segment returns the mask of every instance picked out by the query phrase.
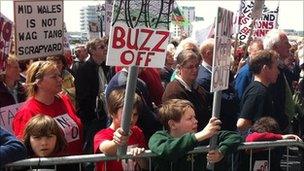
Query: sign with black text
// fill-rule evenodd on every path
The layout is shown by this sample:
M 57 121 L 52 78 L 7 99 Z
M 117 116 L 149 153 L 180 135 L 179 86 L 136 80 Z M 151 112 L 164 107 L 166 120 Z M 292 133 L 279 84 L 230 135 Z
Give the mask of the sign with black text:
M 67 114 L 63 114 L 53 118 L 55 119 L 55 120 L 58 125 L 62 130 L 68 143 L 75 141 L 80 139 L 79 130 L 79 128 L 76 122 Z
M 213 57 L 212 71 L 211 86 L 210 91 L 213 92 L 227 89 L 228 88 L 229 80 L 230 64 L 231 44 L 231 40 L 233 32 L 233 12 L 230 11 L 226 9 L 220 7 L 219 6 L 216 20 L 215 43 Z
M 63 0 L 56 0 L 48 1 L 50 0 L 30 1 L 20 1 L 16 0 L 14 3 L 14 8 L 15 28 L 16 56 L 22 60 L 27 59 L 36 58 L 59 54 L 63 53 L 63 39 L 64 35 L 63 26 Z
M 251 30 L 250 26 L 253 20 L 252 18 L 255 17 L 260 16 L 260 18 L 257 18 L 254 24 L 252 37 L 257 37 L 262 38 L 266 35 L 268 31 L 272 29 L 276 29 L 278 27 L 277 23 L 278 17 L 279 8 L 277 5 L 277 8 L 273 10 L 268 9 L 266 5 L 262 3 L 263 4 L 259 4 L 259 8 L 261 9 L 256 9 L 254 10 L 255 5 L 254 1 L 244 0 L 241 5 L 241 10 L 239 18 L 238 23 L 240 26 L 239 34 L 238 39 L 243 42 L 247 42 L 248 38 L 250 34 Z M 262 11 L 262 15 L 258 15 L 255 11 L 259 11 L 258 10 Z
M 10 132 L 12 132 L 12 122 L 16 114 L 19 109 L 24 103 L 23 101 L 22 103 L 14 104 L 9 106 L 1 107 L 0 110 L 0 126 Z

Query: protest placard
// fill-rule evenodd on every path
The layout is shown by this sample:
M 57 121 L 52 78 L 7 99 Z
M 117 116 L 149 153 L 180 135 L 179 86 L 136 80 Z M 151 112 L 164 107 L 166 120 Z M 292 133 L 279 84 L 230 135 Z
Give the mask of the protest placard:
M 12 132 L 12 122 L 16 114 L 19 109 L 24 103 L 24 102 L 16 104 L 8 106 L 7 106 L 0 108 L 0 126 L 10 132 Z
M 46 0 L 34 1 L 20 1 L 16 0 L 14 3 L 14 7 L 15 29 L 16 55 L 20 60 L 35 58 L 43 57 L 51 55 L 62 54 L 64 49 L 63 44 L 63 39 L 64 35 L 63 28 L 63 0 L 54 0 L 50 1 Z
M 233 32 L 233 12 L 230 11 L 226 9 L 219 7 L 216 21 L 215 42 L 213 57 L 212 71 L 211 86 L 210 91 L 213 92 L 227 89 L 228 88 L 229 80 L 230 63 L 231 45 L 231 39 Z
M 277 7 L 276 9 L 272 10 L 268 9 L 266 5 L 267 4 L 264 4 L 263 9 L 255 9 L 255 11 L 262 10 L 262 14 L 260 18 L 257 18 L 254 24 L 252 37 L 257 37 L 261 38 L 265 36 L 269 30 L 274 29 L 275 29 L 279 26 L 277 24 L 279 8 Z M 255 16 L 260 16 L 255 14 L 259 12 L 254 13 L 253 15 L 252 11 L 254 7 L 254 2 L 252 1 L 242 1 L 241 9 L 239 19 L 240 28 L 238 38 L 241 41 L 246 43 L 250 34 L 251 29 L 250 26 L 252 22 L 252 17 Z
M 0 73 L 4 71 L 6 66 L 6 60 L 9 54 L 10 50 L 11 40 L 12 32 L 13 22 L 11 21 L 0 12 Z
M 170 6 L 169 0 L 163 1 L 114 1 L 114 12 L 112 18 L 112 25 L 110 33 L 106 65 L 116 66 L 132 66 L 134 65 L 142 67 L 156 67 L 160 68 L 164 66 L 166 54 L 166 47 L 168 43 L 170 33 L 168 29 L 169 24 Z M 123 8 L 129 5 L 129 8 Z M 123 4 L 128 2 L 128 5 Z

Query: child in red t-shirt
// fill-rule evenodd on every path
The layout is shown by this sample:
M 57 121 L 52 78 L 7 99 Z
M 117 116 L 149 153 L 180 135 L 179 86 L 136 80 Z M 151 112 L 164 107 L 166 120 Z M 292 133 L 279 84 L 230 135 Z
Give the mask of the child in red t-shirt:
M 24 143 L 27 148 L 29 156 L 32 157 L 48 157 L 55 156 L 59 153 L 63 151 L 67 144 L 65 138 L 55 120 L 51 117 L 47 115 L 38 114 L 30 119 L 27 123 L 25 129 L 24 133 L 23 140 Z
M 253 124 L 251 131 L 253 133 L 249 134 L 246 138 L 246 142 L 263 141 L 281 140 L 284 139 L 294 139 L 299 141 L 303 141 L 296 135 L 292 134 L 288 134 L 284 135 L 280 134 L 278 122 L 277 124 L 276 120 L 271 117 L 262 117 Z
M 297 135 L 291 134 L 282 135 L 280 132 L 279 126 L 276 120 L 271 117 L 263 117 L 261 118 L 255 122 L 251 129 L 252 134 L 251 132 L 246 138 L 246 142 L 267 141 L 272 141 L 286 139 L 294 139 L 298 141 L 302 141 Z M 269 154 L 268 149 L 257 149 L 253 151 L 252 167 L 253 165 L 254 170 L 257 169 L 263 168 L 267 170 L 268 169 L 269 170 L 268 156 Z M 282 149 L 280 148 L 275 148 L 271 150 L 270 161 L 271 159 L 270 165 L 271 163 L 270 169 L 273 170 L 280 170 L 280 162 L 282 155 Z M 241 170 L 248 170 L 249 168 L 249 160 L 247 159 L 248 161 L 244 162 L 240 162 L 244 164 L 242 165 L 241 166 Z M 250 156 L 247 154 L 245 154 L 242 160 L 246 160 L 245 158 Z
M 127 143 L 128 147 L 127 153 L 130 153 L 135 156 L 144 152 L 146 145 L 143 133 L 141 129 L 135 125 L 138 119 L 138 114 L 137 112 L 141 103 L 140 97 L 135 93 L 133 109 L 131 119 L 130 133 L 128 134 L 124 133 L 120 127 L 122 118 L 122 111 L 124 102 L 125 90 L 123 89 L 112 90 L 107 100 L 108 104 L 108 111 L 113 120 L 109 128 L 103 129 L 96 134 L 94 138 L 94 153 L 103 153 L 107 155 L 116 155 L 117 150 L 118 146 Z M 105 162 L 99 162 L 97 165 L 97 171 L 105 170 L 105 165 L 107 170 L 119 171 L 122 170 L 138 170 L 146 167 L 145 160 L 140 160 L 136 161 L 130 160 L 122 160 L 120 161 L 109 161 L 105 164 Z

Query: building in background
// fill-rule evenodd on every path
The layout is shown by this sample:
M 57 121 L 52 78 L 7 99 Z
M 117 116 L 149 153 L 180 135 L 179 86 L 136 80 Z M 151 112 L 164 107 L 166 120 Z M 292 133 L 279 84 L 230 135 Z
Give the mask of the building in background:
M 173 23 L 170 24 L 170 31 L 172 35 L 172 37 L 179 37 L 183 35 L 181 34 L 185 34 L 185 36 L 191 36 L 193 30 L 193 26 L 191 23 L 198 21 L 203 21 L 204 19 L 203 17 L 199 17 L 195 15 L 195 7 L 193 6 L 180 6 L 181 12 L 182 10 L 183 15 L 186 19 L 187 20 L 187 24 L 185 24 L 182 26 L 177 25 Z
M 89 40 L 95 37 L 99 37 L 100 35 L 100 15 L 104 15 L 106 14 L 100 12 L 100 5 L 92 5 L 90 6 L 82 7 L 80 11 L 80 29 L 84 37 Z M 198 21 L 203 21 L 204 19 L 203 17 L 199 17 L 195 15 L 195 7 L 193 6 L 181 6 L 180 8 L 183 14 L 183 15 L 186 19 L 187 23 L 182 26 L 177 25 L 173 23 L 170 24 L 170 31 L 172 35 L 171 37 L 181 37 L 182 35 L 187 36 L 191 36 L 191 34 L 193 30 L 193 26 L 191 23 Z
M 93 38 L 96 38 L 100 36 L 100 31 L 99 33 L 100 28 L 100 24 L 99 23 L 97 9 L 98 9 L 98 5 L 90 5 L 88 6 L 82 7 L 80 10 L 80 29 L 84 37 L 89 40 Z

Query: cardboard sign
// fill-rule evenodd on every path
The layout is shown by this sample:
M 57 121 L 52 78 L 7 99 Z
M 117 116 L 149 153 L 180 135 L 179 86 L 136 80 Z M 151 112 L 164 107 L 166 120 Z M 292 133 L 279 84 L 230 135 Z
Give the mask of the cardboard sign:
M 226 9 L 219 7 L 217 16 L 216 21 L 215 42 L 213 57 L 212 71 L 211 86 L 210 91 L 213 92 L 227 89 L 228 88 L 229 80 L 229 74 L 231 47 L 231 39 L 230 39 L 233 33 L 233 12 L 230 11 Z
M 257 19 L 254 24 L 254 29 L 252 37 L 257 37 L 262 38 L 266 35 L 268 31 L 272 29 L 276 29 L 278 27 L 277 22 L 278 18 L 278 14 L 279 8 L 276 9 L 271 11 L 264 5 L 262 10 L 262 14 L 260 18 L 257 18 Z M 250 34 L 251 28 L 250 30 L 250 26 L 252 22 L 252 15 L 254 15 L 258 16 L 257 14 L 258 12 L 253 13 L 252 11 L 254 7 L 254 2 L 252 1 L 242 1 L 242 6 L 238 22 L 240 26 L 239 35 L 238 39 L 241 41 L 246 43 Z
M 20 103 L 4 107 L 0 108 L 0 126 L 5 129 L 9 132 L 13 133 L 12 132 L 12 122 L 16 114 L 19 109 L 24 103 L 23 101 L 22 103 Z
M 5 71 L 6 65 L 6 61 L 10 51 L 11 42 L 12 30 L 13 25 L 12 21 L 11 21 L 0 12 L 0 73 L 4 71 Z
M 124 10 L 125 5 L 119 3 L 126 3 L 126 1 L 114 1 L 114 12 L 112 18 L 112 25 L 110 33 L 110 38 L 108 47 L 107 60 L 105 64 L 115 66 L 132 66 L 134 65 L 142 67 L 155 67 L 160 68 L 164 66 L 166 55 L 166 47 L 168 43 L 170 34 L 168 27 L 170 22 L 169 19 L 170 10 L 169 5 L 170 5 L 169 0 L 161 1 L 139 2 L 140 1 L 131 0 L 129 3 L 130 8 Z M 149 11 L 145 10 L 149 8 Z
M 14 1 L 15 27 L 16 56 L 22 60 L 27 59 L 43 57 L 47 56 L 52 55 L 62 54 L 64 49 L 63 40 L 64 35 L 63 26 L 63 0 L 56 0 L 48 1 L 50 0 L 32 1 L 18 1 Z

